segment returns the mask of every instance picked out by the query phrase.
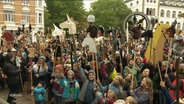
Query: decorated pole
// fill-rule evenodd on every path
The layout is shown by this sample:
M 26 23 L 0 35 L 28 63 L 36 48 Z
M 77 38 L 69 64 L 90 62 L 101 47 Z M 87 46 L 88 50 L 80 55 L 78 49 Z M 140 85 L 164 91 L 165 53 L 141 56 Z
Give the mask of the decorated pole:
M 123 74 L 123 70 L 122 61 L 122 57 L 121 59 L 122 54 L 120 52 L 120 46 L 122 45 L 121 42 L 121 35 L 119 39 L 118 38 L 119 44 L 119 49 L 120 57 L 119 55 L 120 59 L 120 73 Z M 119 33 L 119 35 L 120 35 L 120 34 Z
M 128 44 L 129 41 L 129 32 L 128 27 L 128 23 L 127 21 L 126 28 L 127 26 L 126 33 L 126 38 Z M 129 55 L 129 46 L 127 44 L 127 55 Z
M 172 48 L 173 38 L 170 38 L 169 41 L 169 48 L 167 58 L 167 62 L 168 62 L 166 66 L 166 69 L 165 74 L 167 74 L 169 66 L 170 59 L 171 51 L 172 53 Z
M 67 28 L 69 31 L 69 35 L 72 35 L 72 40 L 70 40 L 70 44 L 71 50 L 70 55 L 71 61 L 72 71 L 73 69 L 73 45 L 75 45 L 74 39 L 73 35 L 76 34 L 76 24 L 74 20 L 71 20 L 73 19 L 69 17 L 67 13 L 66 15 L 67 17 L 67 21 L 60 23 L 60 25 L 59 25 L 62 29 Z M 76 52 L 75 53 L 76 55 Z
M 171 27 L 170 26 L 167 30 L 166 28 L 166 32 L 169 36 L 169 51 L 167 56 L 168 60 L 167 58 L 168 62 L 170 62 L 170 56 L 172 49 L 172 45 L 175 33 L 176 33 L 175 27 L 177 23 L 176 19 L 172 24 Z M 168 65 L 167 63 L 166 70 L 166 74 L 168 70 Z

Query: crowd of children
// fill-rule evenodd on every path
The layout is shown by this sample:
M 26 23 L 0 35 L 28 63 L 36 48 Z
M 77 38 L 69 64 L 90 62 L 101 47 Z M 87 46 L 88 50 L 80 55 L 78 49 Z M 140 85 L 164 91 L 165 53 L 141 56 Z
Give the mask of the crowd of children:
M 175 64 L 176 64 L 174 59 L 168 62 L 164 60 L 160 62 L 153 64 L 152 60 L 147 60 L 142 57 L 137 53 L 135 53 L 133 46 L 129 49 L 131 53 L 127 53 L 126 47 L 122 46 L 119 43 L 117 50 L 116 48 L 114 53 L 113 45 L 115 44 L 111 41 L 111 34 L 106 37 L 104 35 L 103 45 L 103 51 L 100 51 L 94 54 L 89 51 L 89 47 L 83 47 L 78 43 L 75 47 L 75 53 L 72 49 L 69 42 L 66 41 L 62 42 L 58 40 L 58 38 L 51 43 L 47 44 L 47 48 L 41 52 L 35 51 L 37 49 L 35 44 L 27 45 L 18 48 L 12 47 L 7 48 L 6 52 L 1 50 L 1 67 L 0 65 L 2 71 L 1 75 L 5 75 L 3 78 L 6 82 L 10 91 L 7 101 L 11 104 L 15 104 L 15 98 L 9 95 L 16 93 L 22 89 L 22 85 L 25 86 L 27 82 L 29 88 L 33 91 L 33 95 L 35 99 L 35 103 L 38 104 L 54 103 L 55 104 L 176 104 L 176 70 L 179 70 L 179 95 L 181 104 L 182 104 L 184 92 L 184 68 L 183 59 L 179 63 L 178 67 L 180 68 L 176 69 Z M 105 49 L 107 53 L 103 53 Z M 0 83 L 3 83 L 2 79 Z M 20 87 L 20 82 L 22 83 Z

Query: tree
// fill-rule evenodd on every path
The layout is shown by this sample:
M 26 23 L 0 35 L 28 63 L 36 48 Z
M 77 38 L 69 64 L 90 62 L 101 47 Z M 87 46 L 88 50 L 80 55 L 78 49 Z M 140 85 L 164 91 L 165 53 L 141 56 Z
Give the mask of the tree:
M 52 26 L 52 23 L 56 24 L 58 27 L 60 23 L 63 22 L 67 20 L 66 14 L 67 14 L 71 17 L 76 21 L 78 21 L 79 24 L 77 26 L 78 29 L 82 28 L 81 24 L 83 24 L 86 20 L 85 11 L 83 5 L 83 1 L 81 0 L 71 0 L 73 1 L 69 0 L 46 0 L 47 7 L 45 8 L 49 11 L 48 12 L 46 15 L 48 16 L 48 22 L 46 19 L 45 23 L 45 26 L 48 27 Z
M 121 28 L 121 29 L 123 28 L 123 24 L 124 20 L 125 19 L 127 15 L 131 13 L 131 11 L 126 5 L 124 1 L 125 0 L 98 0 L 96 1 L 91 4 L 91 8 L 90 13 L 94 15 L 96 20 L 95 19 L 95 23 L 97 26 L 101 25 L 105 27 L 105 28 L 109 28 L 109 26 L 111 26 L 117 28 Z
M 45 27 L 47 27 L 52 24 L 52 22 L 50 18 L 50 14 L 46 8 L 44 10 L 44 21 L 45 25 L 44 23 Z

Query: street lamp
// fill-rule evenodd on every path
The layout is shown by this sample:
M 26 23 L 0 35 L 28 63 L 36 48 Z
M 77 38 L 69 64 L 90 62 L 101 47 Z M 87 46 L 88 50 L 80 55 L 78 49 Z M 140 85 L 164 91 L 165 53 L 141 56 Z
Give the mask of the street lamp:
M 95 16 L 93 15 L 89 15 L 87 18 L 88 23 L 89 21 L 89 26 L 87 30 L 87 32 L 91 33 L 90 34 L 90 37 L 93 38 L 97 37 L 97 33 L 98 33 L 97 27 L 93 24 L 95 21 Z
M 95 16 L 94 15 L 90 15 L 87 17 L 87 21 L 90 23 L 94 23 L 95 21 Z

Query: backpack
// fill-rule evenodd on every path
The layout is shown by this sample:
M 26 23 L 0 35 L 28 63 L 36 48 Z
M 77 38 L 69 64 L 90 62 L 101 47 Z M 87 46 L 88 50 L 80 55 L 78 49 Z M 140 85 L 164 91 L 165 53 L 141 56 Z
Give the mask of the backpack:
M 183 85 L 182 89 L 179 89 L 179 98 L 184 98 L 184 79 L 179 79 L 182 80 Z M 176 89 L 169 89 L 170 96 L 175 100 L 176 100 Z M 176 84 L 176 80 L 177 82 L 176 78 L 172 83 L 172 84 Z

